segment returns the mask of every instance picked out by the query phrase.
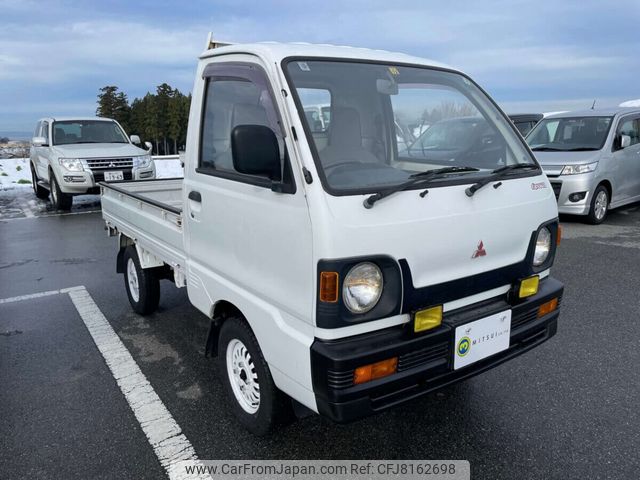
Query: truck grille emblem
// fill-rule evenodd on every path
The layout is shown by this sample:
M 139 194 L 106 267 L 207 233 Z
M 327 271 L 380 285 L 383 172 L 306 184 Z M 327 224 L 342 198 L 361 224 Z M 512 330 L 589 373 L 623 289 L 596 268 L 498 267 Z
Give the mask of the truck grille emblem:
M 480 257 L 486 256 L 487 254 L 482 240 L 480 240 L 476 249 L 471 258 L 474 259 Z

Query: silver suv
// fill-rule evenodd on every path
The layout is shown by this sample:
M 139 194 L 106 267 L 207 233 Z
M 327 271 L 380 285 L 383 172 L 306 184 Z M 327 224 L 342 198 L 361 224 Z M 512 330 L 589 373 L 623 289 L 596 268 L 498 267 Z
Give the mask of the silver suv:
M 140 143 L 139 137 L 135 135 L 128 137 L 117 121 L 111 119 L 94 117 L 95 118 L 45 118 L 38 121 L 32 141 L 30 156 L 30 163 L 34 193 L 40 199 L 48 198 L 50 192 L 55 209 L 70 210 L 74 195 L 99 193 L 98 183 L 102 181 L 143 180 L 155 178 L 155 166 L 149 153 L 151 144 L 147 144 L 148 151 L 134 145 Z

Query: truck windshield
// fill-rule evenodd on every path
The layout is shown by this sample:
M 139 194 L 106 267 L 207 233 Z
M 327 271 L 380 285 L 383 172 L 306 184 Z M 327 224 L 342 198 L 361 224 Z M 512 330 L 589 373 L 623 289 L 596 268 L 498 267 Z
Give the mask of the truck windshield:
M 461 74 L 433 68 L 334 60 L 293 59 L 285 61 L 285 72 L 296 94 L 296 99 L 324 186 L 331 194 L 351 194 L 372 192 L 404 183 L 417 173 L 448 167 L 468 167 L 464 169 L 446 169 L 447 175 L 429 177 L 431 182 L 445 184 L 450 180 L 475 182 L 497 168 L 520 163 L 536 165 L 534 160 L 506 117 L 494 105 L 478 87 Z M 325 128 L 309 123 L 310 110 L 317 105 L 317 93 L 320 89 L 330 92 L 330 104 L 322 106 L 323 116 L 326 110 Z M 520 169 L 518 175 L 533 175 L 532 170 Z
M 603 148 L 612 122 L 612 117 L 588 116 L 586 117 L 548 118 L 539 122 L 529 134 L 526 140 L 533 151 L 578 151 L 599 150 Z
M 121 128 L 114 121 L 86 120 L 75 120 L 71 121 L 55 121 L 53 124 L 53 145 L 60 145 L 79 144 L 92 143 L 129 143 L 127 138 Z

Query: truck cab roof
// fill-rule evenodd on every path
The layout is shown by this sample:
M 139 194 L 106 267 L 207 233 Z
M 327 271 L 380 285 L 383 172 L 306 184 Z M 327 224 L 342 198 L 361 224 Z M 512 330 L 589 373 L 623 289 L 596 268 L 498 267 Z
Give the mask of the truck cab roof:
M 432 60 L 391 51 L 325 44 L 264 42 L 241 44 L 221 44 L 209 42 L 215 48 L 210 48 L 201 54 L 200 59 L 205 59 L 213 56 L 224 55 L 233 53 L 252 54 L 271 62 L 281 62 L 284 58 L 295 57 L 330 58 L 356 59 L 360 61 L 369 61 L 412 64 L 458 71 L 458 70 L 445 64 Z

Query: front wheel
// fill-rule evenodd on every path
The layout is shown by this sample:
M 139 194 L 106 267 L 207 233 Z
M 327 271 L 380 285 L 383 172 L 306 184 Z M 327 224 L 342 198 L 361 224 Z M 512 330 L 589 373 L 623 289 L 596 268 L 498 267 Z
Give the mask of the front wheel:
M 218 357 L 218 365 L 221 379 L 235 415 L 244 426 L 255 435 L 263 436 L 271 431 L 276 425 L 284 423 L 293 417 L 291 403 L 287 396 L 276 387 L 268 367 L 253 333 L 245 320 L 239 317 L 231 317 L 223 322 L 219 336 Z
M 599 185 L 594 192 L 591 200 L 590 209 L 587 217 L 587 221 L 592 224 L 599 224 L 603 222 L 607 215 L 610 200 L 607 188 L 602 185 Z
M 160 290 L 159 279 L 151 269 L 141 269 L 139 258 L 135 247 L 130 246 L 125 250 L 124 257 L 125 269 L 124 276 L 125 286 L 130 303 L 134 311 L 142 315 L 147 315 L 153 313 L 158 307 L 160 295 Z
M 71 209 L 73 199 L 72 195 L 62 192 L 60 188 L 53 172 L 50 172 L 50 179 L 51 197 L 53 205 L 56 210 L 62 210 L 67 211 Z

